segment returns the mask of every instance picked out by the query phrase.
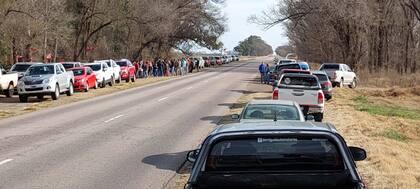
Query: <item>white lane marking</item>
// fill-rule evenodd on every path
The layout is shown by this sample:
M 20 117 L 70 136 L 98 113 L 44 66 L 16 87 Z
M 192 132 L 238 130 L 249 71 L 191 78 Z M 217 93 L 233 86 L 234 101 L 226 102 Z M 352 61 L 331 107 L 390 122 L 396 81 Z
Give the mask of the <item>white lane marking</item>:
M 104 121 L 106 123 L 113 121 L 124 116 L 125 115 L 120 115 L 116 116 L 108 120 Z
M 186 88 L 186 90 L 190 90 L 194 88 L 193 87 L 190 87 Z
M 1 161 L 0 164 L 1 165 L 5 164 L 9 162 L 13 161 L 13 159 L 8 159 Z
M 160 99 L 157 101 L 159 102 L 163 101 L 169 98 L 167 97 L 165 97 Z

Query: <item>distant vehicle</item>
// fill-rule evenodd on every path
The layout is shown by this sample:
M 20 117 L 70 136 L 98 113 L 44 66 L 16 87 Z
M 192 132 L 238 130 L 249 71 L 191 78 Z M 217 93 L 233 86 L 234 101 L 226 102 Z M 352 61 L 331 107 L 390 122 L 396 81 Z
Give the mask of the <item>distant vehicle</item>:
M 311 74 L 311 72 L 309 71 L 298 69 L 283 69 L 277 73 L 274 74 L 274 80 L 272 84 L 275 86 L 277 86 L 277 83 L 279 79 L 280 79 L 283 74 L 289 73 L 306 74 Z M 273 89 L 274 91 L 274 88 Z
M 13 96 L 15 87 L 17 86 L 18 82 L 18 73 L 7 73 L 7 72 L 0 64 L 0 93 L 5 95 L 5 96 L 9 98 Z
M 302 70 L 310 71 L 310 67 L 308 63 L 306 62 L 297 62 L 300 66 Z
M 316 122 L 322 122 L 323 118 L 324 110 L 324 105 L 325 101 L 324 99 L 324 95 L 319 82 L 316 76 L 311 75 L 307 74 L 302 74 L 288 73 L 282 75 L 275 90 L 273 92 L 273 100 L 288 100 L 297 102 L 302 108 L 305 116 L 312 113 Z
M 205 56 L 203 57 L 202 57 L 204 61 L 205 67 L 209 67 L 211 65 L 211 61 L 210 57 Z
M 327 73 L 326 73 L 322 71 L 315 71 L 311 74 L 316 75 L 321 85 L 324 95 L 326 99 L 326 100 L 330 100 L 332 97 L 332 84 L 328 77 Z
M 276 80 L 279 80 L 281 76 L 282 72 L 282 70 L 286 69 L 293 70 L 303 70 L 301 65 L 298 63 L 286 63 L 282 64 L 276 65 L 276 71 L 275 71 L 277 75 L 276 78 Z
M 254 122 L 238 123 L 220 126 L 207 137 L 198 149 L 187 152 L 186 160 L 193 163 L 192 171 L 184 189 L 202 189 L 233 188 L 266 189 L 283 188 L 290 189 L 294 188 L 333 189 L 364 189 L 364 184 L 357 170 L 355 161 L 361 161 L 367 159 L 367 154 L 364 149 L 356 147 L 349 147 L 344 139 L 331 124 L 324 123 L 286 121 L 282 122 Z
M 76 67 L 82 67 L 82 64 L 79 62 L 63 62 L 60 64 L 64 64 L 63 65 L 66 70 L 69 70 Z
M 23 77 L 25 72 L 27 71 L 30 66 L 38 64 L 42 64 L 44 63 L 36 62 L 18 62 L 20 63 L 16 63 L 11 67 L 10 72 L 17 72 L 18 74 L 18 80 L 19 80 Z
M 130 82 L 130 79 L 133 82 L 135 82 L 136 78 L 136 69 L 135 67 L 130 60 L 124 59 L 123 59 L 116 62 L 120 67 L 121 71 L 121 79 L 127 81 L 125 82 Z
M 90 88 L 98 89 L 98 84 L 95 73 L 93 71 L 90 67 L 74 67 L 76 68 L 71 68 L 70 71 L 72 71 L 74 75 L 74 87 L 75 91 L 83 91 L 88 92 Z
M 113 83 L 116 82 L 116 83 L 120 83 L 122 79 L 121 80 L 120 72 L 121 74 L 121 69 L 119 65 L 113 60 L 111 59 L 107 59 L 109 60 L 104 60 L 94 61 L 97 62 L 104 62 L 108 65 L 108 69 L 110 69 L 112 73 L 112 77 Z
M 25 73 L 24 77 L 18 82 L 18 88 L 19 100 L 22 102 L 27 102 L 29 96 L 35 96 L 39 99 L 43 99 L 45 95 L 50 95 L 53 100 L 57 100 L 59 98 L 60 94 L 65 92 L 68 96 L 72 96 L 74 91 L 74 85 L 73 87 L 74 80 L 74 76 L 72 71 L 67 72 L 61 63 L 52 63 L 50 64 L 44 64 L 34 65 L 30 67 Z
M 296 63 L 296 60 L 292 59 L 282 59 L 278 61 L 277 64 L 278 65 L 287 64 L 292 63 Z
M 235 55 L 235 61 L 239 61 L 240 59 L 238 55 Z
M 212 56 L 210 58 L 210 64 L 212 65 L 216 65 L 217 64 L 217 60 L 216 57 Z
M 198 65 L 200 69 L 204 68 L 205 66 L 205 60 L 201 57 L 197 57 L 193 59 L 196 59 L 194 60 L 198 62 Z
M 277 72 L 275 71 L 276 67 L 274 66 L 270 66 L 269 69 L 269 73 L 268 71 L 269 77 L 269 83 L 271 83 L 275 82 L 275 81 L 277 78 Z
M 351 88 L 356 88 L 357 84 L 357 77 L 355 73 L 350 69 L 350 67 L 345 64 L 333 63 L 326 63 L 321 66 L 319 70 L 327 73 L 332 83 L 333 87 L 337 86 L 341 88 L 345 85 L 347 85 Z
M 98 62 L 94 63 L 90 63 L 84 64 L 84 66 L 90 67 L 94 72 L 95 73 L 98 85 L 102 88 L 106 87 L 107 84 L 109 84 L 109 86 L 113 86 L 114 82 L 113 77 L 113 70 L 109 69 L 108 65 L 104 62 Z
M 216 63 L 217 65 L 221 65 L 222 63 L 222 57 L 218 56 L 214 57 L 216 58 Z
M 240 115 L 236 114 L 232 115 L 232 118 L 239 120 L 242 122 L 251 121 L 260 121 L 264 120 L 273 121 L 282 121 L 286 120 L 293 121 L 305 121 L 305 118 L 301 110 L 299 105 L 295 102 L 291 101 L 273 100 L 253 100 L 247 104 Z
M 288 53 L 285 58 L 288 59 L 292 59 L 297 60 L 298 58 L 297 54 L 293 53 Z

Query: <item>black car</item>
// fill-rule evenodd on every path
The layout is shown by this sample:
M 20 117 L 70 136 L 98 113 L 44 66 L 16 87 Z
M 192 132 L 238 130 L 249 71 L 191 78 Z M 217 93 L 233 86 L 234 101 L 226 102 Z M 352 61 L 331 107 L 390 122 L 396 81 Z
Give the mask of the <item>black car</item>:
M 355 161 L 360 161 L 366 159 L 366 151 L 360 148 L 347 146 L 343 138 L 331 124 L 322 123 L 287 121 L 276 122 L 245 123 L 230 124 L 219 127 L 208 136 L 202 144 L 200 149 L 191 151 L 187 155 L 187 160 L 194 163 L 190 177 L 184 188 L 189 189 L 223 189 L 232 188 L 275 189 L 279 188 L 294 189 L 308 188 L 315 189 L 319 188 L 326 189 L 338 188 L 347 189 L 363 189 L 364 185 L 356 169 Z

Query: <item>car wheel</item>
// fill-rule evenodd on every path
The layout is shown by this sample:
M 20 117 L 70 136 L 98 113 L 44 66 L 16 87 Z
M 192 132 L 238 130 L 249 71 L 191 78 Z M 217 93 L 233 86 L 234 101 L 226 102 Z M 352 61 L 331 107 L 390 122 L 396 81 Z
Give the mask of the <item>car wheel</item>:
M 121 83 L 121 79 L 122 81 L 121 77 L 121 75 L 118 79 L 117 81 L 116 79 L 116 83 L 119 83 L 117 84 Z
M 112 78 L 111 76 L 111 81 L 109 82 L 109 86 L 113 87 L 111 86 L 113 86 L 115 81 L 113 76 Z
M 84 91 L 87 92 L 89 92 L 89 83 L 87 81 L 85 87 L 86 85 L 86 87 Z
M 6 91 L 5 92 L 5 96 L 8 98 L 12 97 L 14 93 L 14 88 L 12 84 L 13 83 L 10 83 Z
M 106 83 L 105 78 L 103 78 L 101 86 L 101 88 L 105 88 L 106 87 Z
M 133 75 L 133 77 L 131 79 L 132 82 L 135 82 L 136 78 L 136 75 Z
M 98 84 L 96 80 L 95 79 L 94 89 L 98 89 Z
M 349 88 L 353 88 L 352 89 L 356 88 L 357 84 L 357 81 L 355 77 L 352 82 L 349 86 Z
M 313 116 L 314 116 L 314 120 L 317 122 L 322 122 L 323 118 L 323 113 L 314 113 Z
M 28 102 L 28 96 L 24 95 L 19 95 L 19 98 L 20 102 L 24 102 L 24 103 Z
M 340 81 L 339 86 L 339 88 L 343 88 L 344 86 L 344 82 L 343 77 Z
M 69 87 L 67 93 L 66 91 L 67 96 L 72 96 L 74 93 L 74 87 L 72 82 L 70 82 Z
M 51 93 L 51 96 L 52 100 L 58 100 L 58 99 L 60 95 L 60 91 L 59 86 L 60 85 L 56 84 L 55 91 Z
M 44 99 L 44 95 L 37 95 L 37 99 L 42 100 Z

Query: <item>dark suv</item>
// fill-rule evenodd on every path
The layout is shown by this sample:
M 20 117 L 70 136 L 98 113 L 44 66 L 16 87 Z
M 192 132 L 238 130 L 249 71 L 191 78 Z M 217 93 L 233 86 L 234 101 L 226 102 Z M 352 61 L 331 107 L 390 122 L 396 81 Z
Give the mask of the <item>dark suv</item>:
M 250 188 L 257 189 L 292 188 L 296 189 L 305 188 L 315 189 L 320 188 L 327 189 L 331 188 L 354 189 L 364 188 L 364 184 L 356 169 L 355 161 L 360 161 L 366 159 L 366 152 L 362 148 L 348 147 L 342 136 L 340 136 L 332 125 L 325 123 L 299 122 L 291 122 L 283 121 L 281 122 L 240 123 L 221 126 L 209 135 L 202 144 L 199 150 L 190 151 L 187 156 L 187 160 L 194 163 L 190 177 L 184 188 L 189 189 L 197 189 Z

